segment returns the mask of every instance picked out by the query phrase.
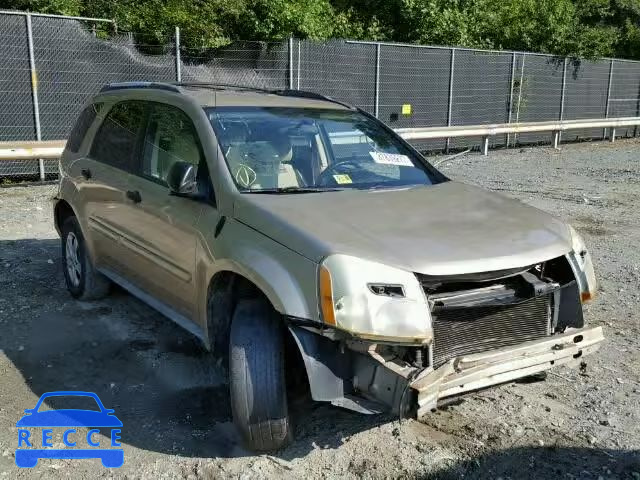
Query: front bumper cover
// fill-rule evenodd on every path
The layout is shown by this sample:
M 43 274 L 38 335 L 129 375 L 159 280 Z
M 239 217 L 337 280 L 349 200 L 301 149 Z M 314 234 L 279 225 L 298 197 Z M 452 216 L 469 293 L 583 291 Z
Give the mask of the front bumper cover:
M 417 416 L 421 417 L 435 409 L 439 400 L 444 398 L 542 372 L 555 366 L 579 362 L 582 357 L 596 351 L 604 337 L 601 327 L 578 329 L 509 347 L 455 358 L 436 369 L 426 369 L 410 382 L 410 387 L 417 392 L 418 401 Z

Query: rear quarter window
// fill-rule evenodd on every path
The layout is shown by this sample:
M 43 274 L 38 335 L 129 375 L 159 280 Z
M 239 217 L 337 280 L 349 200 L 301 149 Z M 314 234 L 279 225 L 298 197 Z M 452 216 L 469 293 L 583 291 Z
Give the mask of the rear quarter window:
M 75 153 L 79 151 L 83 140 L 89 128 L 93 123 L 103 104 L 97 103 L 99 104 L 92 104 L 86 107 L 80 114 L 75 124 L 67 141 L 66 148 L 70 151 Z

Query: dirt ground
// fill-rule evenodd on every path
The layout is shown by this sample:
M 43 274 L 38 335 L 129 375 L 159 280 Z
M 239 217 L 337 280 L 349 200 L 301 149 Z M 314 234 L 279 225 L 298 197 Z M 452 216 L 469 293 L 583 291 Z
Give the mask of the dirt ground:
M 598 299 L 585 310 L 588 324 L 604 326 L 607 341 L 581 371 L 558 367 L 544 381 L 512 383 L 467 395 L 419 422 L 386 416 L 362 416 L 320 403 L 296 407 L 296 443 L 275 455 L 253 455 L 240 447 L 230 419 L 226 386 L 195 339 L 120 289 L 104 301 L 85 303 L 73 300 L 64 288 L 58 239 L 51 220 L 51 203 L 55 186 L 0 187 L 0 478 L 203 478 L 370 478 L 411 477 L 454 479 L 498 478 L 625 479 L 640 480 L 640 227 L 640 143 L 634 140 L 611 143 L 564 145 L 561 151 L 543 148 L 491 152 L 487 158 L 475 153 L 442 162 L 445 157 L 432 157 L 448 175 L 463 181 L 478 184 L 546 210 L 573 224 L 590 245 L 600 282 Z M 18 469 L 13 462 L 17 438 L 16 422 L 27 408 L 33 408 L 41 393 L 62 389 L 94 391 L 123 422 L 124 466 L 117 470 L 106 469 L 96 460 L 41 460 L 34 469 Z

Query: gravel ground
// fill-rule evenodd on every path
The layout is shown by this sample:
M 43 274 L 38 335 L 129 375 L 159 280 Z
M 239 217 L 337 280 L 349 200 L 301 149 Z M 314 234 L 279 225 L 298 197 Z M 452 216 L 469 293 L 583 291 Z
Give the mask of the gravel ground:
M 87 303 L 72 300 L 64 288 L 57 234 L 52 227 L 50 199 L 56 187 L 40 186 L 0 188 L 0 455 L 0 474 L 6 478 L 225 478 L 229 477 L 344 478 L 369 477 L 598 479 L 625 478 L 640 480 L 640 319 L 637 309 L 640 296 L 640 202 L 639 143 L 632 140 L 615 143 L 565 145 L 561 151 L 545 148 L 491 152 L 487 158 L 474 153 L 443 162 L 440 168 L 458 180 L 478 184 L 546 210 L 573 224 L 586 237 L 600 278 L 599 298 L 585 310 L 588 324 L 604 326 L 607 340 L 582 370 L 554 369 L 545 381 L 512 383 L 464 396 L 420 422 L 384 416 L 366 417 L 318 403 L 295 408 L 297 442 L 279 454 L 255 456 L 240 447 L 231 423 L 225 384 L 207 362 L 205 353 L 191 336 L 121 290 L 103 301 Z M 17 443 L 16 421 L 44 392 L 63 389 L 95 391 L 124 423 L 122 435 L 126 463 L 119 470 L 107 470 L 96 460 L 41 460 L 34 470 L 18 470 L 12 456 Z

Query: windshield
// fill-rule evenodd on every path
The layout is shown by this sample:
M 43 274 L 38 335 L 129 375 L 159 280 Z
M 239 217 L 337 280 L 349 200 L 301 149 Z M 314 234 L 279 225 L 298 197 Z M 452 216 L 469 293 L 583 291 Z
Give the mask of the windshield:
M 342 110 L 289 108 L 223 107 L 206 110 L 223 152 L 229 169 L 241 192 L 271 192 L 320 191 L 351 188 L 389 188 L 418 185 L 430 185 L 441 181 L 441 176 L 394 135 L 386 130 L 377 122 L 358 112 Z

